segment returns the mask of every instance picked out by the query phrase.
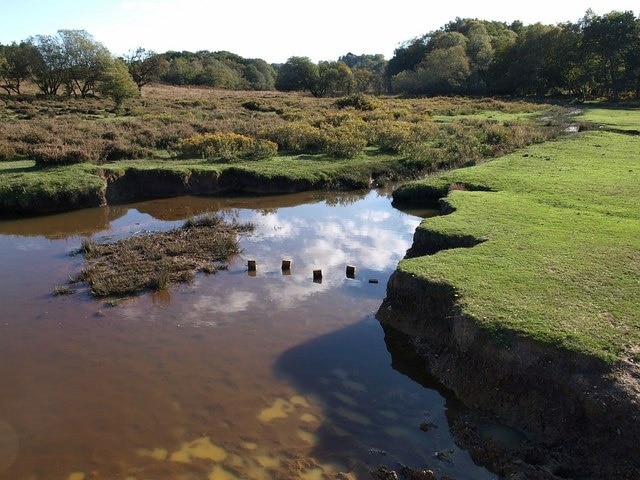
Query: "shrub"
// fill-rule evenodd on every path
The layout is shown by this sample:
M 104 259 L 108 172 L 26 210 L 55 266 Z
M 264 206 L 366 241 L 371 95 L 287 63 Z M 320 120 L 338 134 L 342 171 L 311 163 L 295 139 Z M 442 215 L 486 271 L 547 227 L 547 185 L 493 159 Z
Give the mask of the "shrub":
M 276 156 L 278 152 L 278 146 L 276 143 L 269 140 L 259 139 L 252 139 L 254 143 L 253 148 L 249 154 L 247 158 L 256 159 L 260 159 L 271 158 Z
M 135 159 L 150 158 L 154 152 L 150 149 L 121 139 L 113 141 L 108 141 L 104 142 L 103 151 L 101 159 L 107 161 L 113 161 L 127 159 Z
M 380 122 L 372 127 L 370 139 L 370 143 L 378 146 L 383 152 L 397 153 L 401 152 L 404 147 L 410 143 L 412 143 L 413 135 L 409 124 L 402 122 L 393 122 L 388 121 L 384 122 Z
M 325 143 L 325 136 L 322 130 L 312 126 L 305 122 L 294 122 L 273 128 L 264 133 L 265 137 L 278 145 L 281 150 L 302 153 L 317 153 L 321 151 Z
M 415 169 L 423 169 L 439 161 L 441 162 L 445 159 L 442 156 L 444 152 L 439 152 L 437 149 L 430 145 L 425 143 L 413 143 L 405 146 L 402 153 L 404 154 L 406 158 L 402 160 L 403 165 Z
M 37 165 L 43 166 L 66 165 L 90 162 L 98 160 L 98 155 L 94 152 L 88 150 L 81 146 L 77 146 L 61 144 L 47 144 L 30 148 L 28 152 L 28 157 L 34 160 Z
M 234 159 L 259 159 L 271 157 L 277 155 L 277 145 L 273 142 L 266 140 L 256 139 L 242 135 L 230 132 L 231 133 L 213 133 L 195 134 L 181 141 L 178 147 L 184 157 L 198 157 L 228 161 Z
M 255 111 L 264 113 L 279 112 L 280 110 L 272 106 L 268 105 L 264 105 L 258 101 L 254 100 L 249 100 L 251 101 L 246 101 L 241 104 L 241 106 L 250 111 Z
M 5 161 L 12 160 L 15 156 L 17 152 L 14 147 L 10 143 L 3 139 L 0 139 L 0 161 Z
M 352 130 L 336 128 L 328 132 L 325 138 L 324 152 L 332 156 L 338 158 L 353 158 L 359 155 L 367 144 L 367 142 L 365 138 L 356 134 Z
M 335 101 L 334 104 L 337 108 L 346 108 L 350 107 L 358 110 L 365 111 L 369 111 L 374 110 L 381 105 L 380 101 L 370 96 L 361 93 L 357 93 L 346 97 L 341 98 Z
M 433 138 L 437 129 L 434 123 L 430 121 L 426 121 L 418 123 L 413 123 L 397 121 L 381 121 L 373 124 L 370 131 L 370 136 L 369 140 L 370 144 L 379 146 L 382 151 L 393 153 L 402 153 L 412 145 L 419 144 L 429 141 Z

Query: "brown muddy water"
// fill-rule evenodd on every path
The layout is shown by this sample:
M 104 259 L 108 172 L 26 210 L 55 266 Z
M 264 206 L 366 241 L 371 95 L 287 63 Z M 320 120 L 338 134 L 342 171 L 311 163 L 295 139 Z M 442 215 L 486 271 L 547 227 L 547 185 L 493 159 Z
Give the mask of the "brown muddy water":
M 457 403 L 393 370 L 381 328 L 374 315 L 384 297 L 387 280 L 409 246 L 420 216 L 393 209 L 386 194 L 374 192 L 359 194 L 307 194 L 254 198 L 172 198 L 27 219 L 0 220 L 0 480 L 150 480 L 305 479 L 342 478 L 365 479 L 376 466 L 425 468 L 460 479 L 489 479 L 495 476 L 478 466 L 455 444 L 447 426 Z M 84 288 L 70 296 L 53 296 L 52 291 L 80 269 L 83 257 L 70 255 L 86 237 L 107 241 L 139 231 L 172 228 L 191 215 L 215 211 L 257 225 L 253 233 L 240 239 L 243 253 L 233 260 L 228 271 L 198 277 L 191 283 L 118 301 L 96 300 Z M 291 259 L 293 269 L 285 275 L 281 270 L 281 259 Z M 257 274 L 248 275 L 247 259 L 257 260 Z M 357 266 L 355 278 L 345 278 L 346 264 Z M 323 269 L 322 283 L 312 281 L 313 269 Z M 418 428 L 429 421 L 436 426 L 425 432 Z

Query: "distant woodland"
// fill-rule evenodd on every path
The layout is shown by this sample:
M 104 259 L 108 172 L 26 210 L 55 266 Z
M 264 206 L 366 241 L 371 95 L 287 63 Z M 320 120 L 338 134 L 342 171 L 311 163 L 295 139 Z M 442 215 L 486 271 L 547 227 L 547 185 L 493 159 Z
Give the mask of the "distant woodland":
M 262 90 L 305 91 L 317 97 L 346 95 L 361 92 L 376 94 L 441 95 L 571 96 L 579 99 L 602 98 L 614 100 L 640 97 L 640 20 L 630 11 L 615 11 L 599 16 L 588 10 L 580 21 L 553 25 L 512 23 L 458 18 L 437 30 L 407 41 L 396 49 L 392 58 L 387 60 L 380 54 L 346 54 L 337 59 L 315 63 L 307 57 L 292 57 L 282 64 L 270 64 L 261 59 L 248 59 L 226 51 L 169 52 L 159 53 L 137 47 L 121 58 L 116 58 L 85 30 L 61 30 L 55 35 L 36 35 L 20 42 L 0 46 L 0 86 L 8 95 L 21 94 L 25 84 L 35 85 L 42 95 L 89 96 L 99 94 L 110 96 L 118 103 L 153 81 L 176 85 L 198 85 L 237 90 Z

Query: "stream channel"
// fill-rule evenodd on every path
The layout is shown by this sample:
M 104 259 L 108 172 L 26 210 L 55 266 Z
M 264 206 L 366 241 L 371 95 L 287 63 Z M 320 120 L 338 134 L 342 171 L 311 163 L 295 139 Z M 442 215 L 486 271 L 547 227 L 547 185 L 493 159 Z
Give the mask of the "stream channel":
M 496 476 L 472 462 L 468 453 L 456 446 L 448 424 L 462 407 L 434 385 L 416 382 L 392 368 L 390 352 L 375 314 L 384 297 L 387 280 L 411 244 L 413 232 L 423 217 L 436 212 L 398 211 L 384 191 L 354 193 L 309 193 L 281 196 L 225 198 L 188 197 L 155 200 L 24 219 L 0 220 L 0 480 L 104 480 L 367 479 L 378 466 L 432 469 L 439 478 L 492 479 Z M 221 212 L 227 217 L 255 223 L 255 231 L 240 238 L 242 253 L 232 260 L 228 270 L 211 275 L 198 274 L 193 282 L 117 301 L 93 298 L 85 287 L 68 296 L 53 296 L 55 285 L 62 285 L 82 267 L 83 255 L 71 255 L 86 237 L 108 242 L 137 232 L 174 228 L 188 217 L 206 212 Z M 258 270 L 250 276 L 246 260 L 255 258 Z M 283 275 L 281 261 L 290 258 L 293 269 Z M 356 278 L 346 278 L 346 265 L 356 266 Z M 312 279 L 314 268 L 324 271 L 321 282 Z

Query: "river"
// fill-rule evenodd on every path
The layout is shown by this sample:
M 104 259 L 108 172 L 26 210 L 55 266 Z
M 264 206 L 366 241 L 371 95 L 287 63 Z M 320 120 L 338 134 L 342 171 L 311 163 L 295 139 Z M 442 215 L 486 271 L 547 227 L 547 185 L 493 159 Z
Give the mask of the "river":
M 392 469 L 401 464 L 460 479 L 494 479 L 493 474 L 474 464 L 467 453 L 456 446 L 448 423 L 459 407 L 454 399 L 417 383 L 392 368 L 383 332 L 374 316 L 385 295 L 386 282 L 411 243 L 413 232 L 426 212 L 404 212 L 394 209 L 387 194 L 374 192 L 341 194 L 309 193 L 281 196 L 222 198 L 187 197 L 149 201 L 32 218 L 0 220 L 0 479 L 25 480 L 181 480 L 370 478 L 370 471 L 383 464 Z M 242 253 L 233 259 L 227 270 L 161 291 L 115 301 L 95 299 L 85 287 L 68 296 L 53 296 L 54 289 L 80 270 L 84 258 L 72 254 L 86 237 L 105 242 L 141 231 L 173 228 L 190 216 L 213 211 L 256 225 L 254 232 L 240 238 Z M 347 264 L 357 267 L 354 279 L 344 274 Z M 247 260 L 256 260 L 256 273 L 247 272 Z M 291 271 L 282 272 L 282 259 L 291 260 Z M 322 269 L 322 279 L 314 281 L 312 271 Z

